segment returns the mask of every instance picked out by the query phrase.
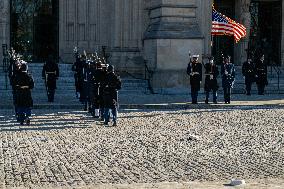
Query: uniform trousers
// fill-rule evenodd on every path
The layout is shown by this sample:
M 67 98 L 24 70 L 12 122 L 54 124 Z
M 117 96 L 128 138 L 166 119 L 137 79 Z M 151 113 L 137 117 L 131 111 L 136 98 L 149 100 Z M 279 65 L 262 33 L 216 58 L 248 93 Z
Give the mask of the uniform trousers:
M 223 88 L 224 92 L 224 99 L 225 103 L 230 103 L 231 99 L 231 87 L 225 87 Z
M 217 91 L 215 90 L 212 91 L 213 98 L 213 102 L 217 102 Z M 208 102 L 209 101 L 210 91 L 206 91 L 205 94 L 206 92 L 206 100 L 204 101 Z

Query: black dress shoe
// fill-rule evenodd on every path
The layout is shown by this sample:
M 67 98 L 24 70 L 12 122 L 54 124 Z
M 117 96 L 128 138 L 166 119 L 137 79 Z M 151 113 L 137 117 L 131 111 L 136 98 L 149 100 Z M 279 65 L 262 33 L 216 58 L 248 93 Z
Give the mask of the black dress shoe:
M 26 119 L 26 125 L 30 125 L 30 119 L 28 119 L 30 118 Z

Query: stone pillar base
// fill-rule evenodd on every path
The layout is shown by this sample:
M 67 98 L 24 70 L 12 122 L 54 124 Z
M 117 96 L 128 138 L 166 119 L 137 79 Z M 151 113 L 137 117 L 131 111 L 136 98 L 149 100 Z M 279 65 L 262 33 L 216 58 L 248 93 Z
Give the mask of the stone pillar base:
M 203 38 L 194 38 L 192 39 L 149 39 L 145 40 L 145 56 L 147 60 L 149 68 L 153 73 L 151 78 L 151 83 L 153 88 L 155 92 L 162 93 L 172 93 L 179 94 L 188 92 L 190 87 L 189 82 L 189 77 L 186 72 L 187 67 L 189 60 L 189 50 L 193 54 L 199 54 L 202 58 L 203 46 Z

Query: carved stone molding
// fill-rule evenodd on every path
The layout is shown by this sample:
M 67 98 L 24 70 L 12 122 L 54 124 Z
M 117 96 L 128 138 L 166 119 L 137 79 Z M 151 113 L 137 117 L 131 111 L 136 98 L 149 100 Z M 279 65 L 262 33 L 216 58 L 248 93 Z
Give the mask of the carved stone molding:
M 250 4 L 251 0 L 240 0 L 240 19 L 241 23 L 247 27 L 251 26 L 250 25 L 250 11 L 249 13 Z
M 0 20 L 1 22 L 6 21 L 8 21 L 9 13 L 9 1 L 7 0 L 0 0 Z
M 246 13 L 249 12 L 250 4 L 251 0 L 240 0 L 241 11 L 242 13 Z

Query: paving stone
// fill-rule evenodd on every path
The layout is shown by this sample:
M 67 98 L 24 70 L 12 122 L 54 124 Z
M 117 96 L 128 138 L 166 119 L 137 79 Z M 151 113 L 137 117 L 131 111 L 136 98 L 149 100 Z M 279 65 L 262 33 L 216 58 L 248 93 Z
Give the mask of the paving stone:
M 249 186 L 253 179 L 284 179 L 284 144 L 283 140 L 284 134 L 284 107 L 276 104 L 271 106 L 262 105 L 240 106 L 226 106 L 214 107 L 200 106 L 200 108 L 168 110 L 120 110 L 118 127 L 105 128 L 85 112 L 76 110 L 34 110 L 33 113 L 31 126 L 19 126 L 10 110 L 0 110 L 0 155 L 2 163 L 0 163 L 0 182 L 4 183 L 5 187 L 28 187 L 34 188 L 49 187 L 78 187 L 87 185 L 91 186 L 102 183 L 113 183 L 109 187 L 120 188 L 119 184 L 132 183 L 128 187 L 134 187 L 135 183 L 158 183 L 170 180 L 176 186 L 183 182 L 198 181 L 210 181 L 228 183 L 231 178 L 242 178 L 246 180 Z M 171 183 L 159 184 L 159 186 L 172 187 Z M 188 140 L 189 136 L 197 138 L 201 140 Z M 149 184 L 149 189 L 155 186 Z

